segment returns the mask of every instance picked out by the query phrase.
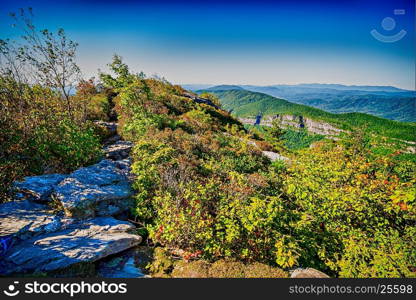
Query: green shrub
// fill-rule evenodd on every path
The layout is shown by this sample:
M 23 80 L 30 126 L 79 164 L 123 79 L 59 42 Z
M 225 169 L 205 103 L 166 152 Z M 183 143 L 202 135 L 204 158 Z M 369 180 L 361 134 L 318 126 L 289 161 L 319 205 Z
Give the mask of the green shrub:
M 69 119 L 61 119 L 54 126 L 50 126 L 50 123 L 40 125 L 35 129 L 33 139 L 31 140 L 32 148 L 37 149 L 36 155 L 39 160 L 48 164 L 47 169 L 66 171 L 73 170 L 87 164 L 95 163 L 101 155 L 101 145 L 99 141 L 99 137 L 95 134 L 92 126 L 87 126 L 81 127 L 77 125 Z
M 372 152 L 373 142 L 368 136 L 357 134 L 345 141 L 324 141 L 315 143 L 313 148 L 299 149 L 291 161 L 271 163 L 256 146 L 248 143 L 249 139 L 267 137 L 267 132 L 256 131 L 253 135 L 248 134 L 240 124 L 225 113 L 208 106 L 195 104 L 190 98 L 181 95 L 182 91 L 165 82 L 125 74 L 114 79 L 117 83 L 117 103 L 123 135 L 134 142 L 132 171 L 136 176 L 134 186 L 137 190 L 135 214 L 147 227 L 151 241 L 170 249 L 181 249 L 191 256 L 213 261 L 227 258 L 238 260 L 237 264 L 256 262 L 287 269 L 299 266 L 316 268 L 334 276 L 355 277 L 411 277 L 415 275 L 415 162 L 398 159 L 399 154 L 380 155 Z M 272 147 L 280 148 L 281 132 L 277 132 L 267 141 Z M 311 142 L 311 137 L 296 132 L 297 143 L 303 146 Z M 238 271 L 232 275 L 240 277 L 246 274 Z M 123 85 L 118 81 L 128 79 Z
M 22 40 L 0 40 L 0 182 L 0 202 L 11 200 L 10 187 L 12 182 L 25 176 L 54 172 L 68 172 L 78 167 L 95 161 L 100 155 L 100 146 L 98 138 L 94 133 L 91 124 L 85 122 L 89 113 L 91 118 L 105 117 L 105 99 L 99 98 L 97 89 L 92 80 L 88 81 L 81 81 L 76 95 L 70 95 L 72 84 L 80 79 L 80 70 L 75 61 L 77 44 L 66 36 L 64 30 L 60 29 L 55 33 L 46 29 L 40 31 L 34 26 L 32 10 L 21 9 L 18 14 L 10 13 L 14 23 L 21 24 L 15 27 L 22 30 Z M 89 96 L 93 97 L 88 107 L 85 99 L 90 99 Z
M 408 234 L 414 230 L 415 214 L 415 177 L 400 180 L 402 169 L 397 167 L 397 163 L 388 157 L 372 158 L 366 149 L 356 152 L 354 144 L 348 149 L 336 144 L 321 144 L 321 145 L 303 152 L 281 177 L 283 189 L 301 217 L 299 221 L 292 225 L 297 247 L 302 250 L 299 260 L 302 265 L 315 263 L 317 268 L 347 277 L 415 277 L 415 235 Z
M 351 236 L 343 241 L 344 248 L 344 255 L 337 261 L 340 271 L 339 276 L 344 277 L 379 278 L 394 277 L 392 278 L 407 277 L 415 277 L 416 275 L 412 269 L 416 262 L 416 255 L 414 235 L 415 233 L 413 228 L 412 236 L 403 236 L 396 230 L 392 230 L 385 232 L 376 232 L 375 236 L 370 238 L 364 233 L 357 231 L 352 231 Z
M 99 136 L 93 131 L 93 125 L 88 122 L 84 122 L 82 117 L 83 111 L 74 109 L 72 116 L 66 111 L 66 107 L 60 96 L 50 89 L 38 85 L 30 86 L 24 84 L 20 86 L 11 79 L 0 76 L 0 86 L 4 92 L 0 97 L 1 104 L 0 110 L 0 202 L 6 201 L 11 198 L 10 189 L 12 182 L 25 176 L 38 175 L 47 172 L 68 172 L 83 165 L 91 163 L 98 159 L 101 154 Z
M 10 200 L 10 195 L 9 191 L 10 187 L 14 181 L 30 174 L 29 170 L 39 171 L 37 164 L 33 159 L 31 155 L 31 149 L 29 149 L 24 136 L 24 132 L 15 126 L 14 122 L 10 122 L 0 118 L 0 203 Z

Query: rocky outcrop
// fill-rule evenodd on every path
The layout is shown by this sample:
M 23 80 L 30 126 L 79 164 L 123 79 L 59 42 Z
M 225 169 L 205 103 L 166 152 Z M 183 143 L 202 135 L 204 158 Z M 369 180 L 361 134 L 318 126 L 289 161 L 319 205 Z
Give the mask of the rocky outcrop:
M 213 107 L 219 110 L 221 110 L 221 108 L 214 104 L 211 100 L 202 98 L 199 97 L 190 93 L 184 93 L 183 96 L 191 99 L 195 102 L 201 104 L 205 104 Z
M 304 124 L 308 131 L 313 133 L 328 136 L 336 136 L 343 132 L 345 131 L 335 127 L 330 124 L 325 122 L 317 121 L 308 118 L 304 118 Z
M 102 160 L 99 164 L 79 169 L 72 173 L 57 186 L 54 192 L 55 197 L 62 203 L 66 216 L 83 218 L 97 216 L 115 215 L 127 209 L 131 206 L 132 202 L 128 200 L 133 196 L 133 192 L 125 170 L 121 169 L 117 163 L 110 160 Z
M 131 208 L 133 191 L 131 187 L 131 159 L 128 157 L 132 144 L 121 140 L 117 137 L 114 144 L 104 147 L 107 158 L 94 165 L 78 169 L 70 174 L 55 174 L 27 177 L 23 180 L 14 184 L 14 189 L 16 193 L 15 201 L 1 204 L 0 209 L 0 275 L 5 276 L 20 274 L 47 273 L 85 263 L 89 264 L 111 255 L 116 254 L 139 244 L 142 239 L 139 235 L 130 233 L 136 228 L 131 223 L 118 220 L 110 216 L 117 215 Z M 111 139 L 116 135 L 116 123 L 102 122 L 98 125 L 104 126 L 112 134 Z M 61 204 L 64 210 L 59 212 L 53 211 L 47 204 L 53 201 Z M 131 264 L 126 263 L 124 275 L 131 271 Z
M 132 176 L 130 172 L 131 161 L 129 154 L 133 145 L 131 142 L 118 140 L 114 143 L 106 146 L 103 148 L 106 158 L 97 164 L 79 169 L 69 175 L 57 174 L 52 174 L 37 176 L 26 177 L 23 181 L 14 183 L 14 188 L 17 192 L 15 198 L 17 200 L 27 199 L 42 202 L 49 202 L 54 198 L 61 202 L 67 217 L 72 217 L 87 218 L 97 216 L 108 216 L 115 215 L 127 210 L 131 206 L 133 191 L 131 187 L 131 182 Z M 109 122 L 97 122 L 97 124 L 106 128 L 114 135 L 116 135 L 117 124 Z
M 102 217 L 85 220 L 79 220 L 65 217 L 61 214 L 57 215 L 51 211 L 48 206 L 25 200 L 5 203 L 0 205 L 0 238 L 2 242 L 1 247 L 0 275 L 6 275 L 22 273 L 48 272 L 65 268 L 78 263 L 89 263 L 127 249 L 140 243 L 142 237 L 128 233 L 135 228 L 132 224 L 109 217 Z
M 20 200 L 21 199 L 28 199 L 36 201 L 48 201 L 50 198 L 50 196 L 54 189 L 66 176 L 61 174 L 46 174 L 48 175 L 34 176 L 26 177 L 23 181 L 15 182 L 14 187 L 16 191 L 16 198 Z
M 291 127 L 300 129 L 305 128 L 308 132 L 316 134 L 324 135 L 329 137 L 333 137 L 338 135 L 344 131 L 328 123 L 321 121 L 316 121 L 312 119 L 306 117 L 293 115 L 281 115 L 277 114 L 277 115 L 262 117 L 260 121 L 259 125 L 266 126 L 270 127 L 273 126 L 273 122 L 277 122 L 281 128 L 286 128 Z M 242 123 L 254 125 L 256 123 L 256 119 L 252 118 L 238 118 Z
M 121 140 L 107 146 L 103 148 L 106 157 L 107 159 L 118 160 L 126 159 L 128 157 L 133 145 L 133 143 L 128 141 L 121 141 Z
M 91 263 L 108 256 L 122 251 L 137 245 L 141 242 L 141 237 L 135 234 L 129 234 L 135 228 L 132 224 L 109 217 L 103 217 L 86 220 L 76 220 L 62 219 L 64 226 L 59 226 L 56 231 L 39 235 L 29 239 L 23 240 L 9 250 L 0 262 L 0 274 L 2 275 L 49 272 L 64 269 L 75 264 L 84 263 Z
M 408 146 L 405 150 L 405 154 L 406 153 L 416 154 L 416 147 L 412 146 Z
M 94 165 L 78 169 L 69 175 L 55 174 L 26 177 L 23 181 L 15 183 L 16 195 L 15 200 L 29 199 L 33 201 L 48 202 L 54 197 L 61 202 L 67 216 L 72 217 L 82 217 L 107 216 L 117 214 L 128 209 L 131 203 L 130 199 L 133 194 L 130 182 L 131 176 L 130 172 L 131 160 L 127 157 L 131 147 L 131 143 L 123 142 L 107 148 L 110 157 L 120 159 L 116 161 L 105 159 Z

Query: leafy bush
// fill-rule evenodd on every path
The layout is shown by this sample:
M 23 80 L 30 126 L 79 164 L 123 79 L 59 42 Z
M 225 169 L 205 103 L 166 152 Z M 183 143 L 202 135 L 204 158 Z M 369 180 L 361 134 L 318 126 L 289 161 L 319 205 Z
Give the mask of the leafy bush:
M 302 252 L 298 260 L 302 265 L 315 261 L 317 268 L 331 270 L 341 276 L 352 277 L 382 277 L 415 276 L 415 235 L 410 234 L 414 229 L 415 215 L 415 176 L 401 181 L 400 167 L 389 157 L 372 157 L 365 149 L 357 153 L 353 144 L 348 148 L 336 144 L 329 145 L 324 143 L 312 150 L 304 151 L 281 178 L 283 189 L 301 217 L 299 222 L 294 224 L 296 245 Z
M 246 132 L 241 124 L 225 112 L 203 104 L 199 105 L 183 95 L 184 91 L 166 82 L 123 73 L 111 80 L 118 92 L 116 107 L 119 113 L 122 135 L 134 141 L 132 170 L 136 177 L 134 185 L 137 191 L 135 214 L 144 224 L 153 243 L 162 245 L 169 249 L 181 249 L 193 257 L 200 257 L 209 261 L 227 258 L 248 262 L 259 262 L 283 268 L 314 267 L 336 276 L 353 277 L 415 277 L 415 163 L 396 158 L 401 154 L 377 155 L 371 151 L 373 141 L 364 135 L 357 135 L 344 141 L 324 141 L 316 143 L 315 147 L 301 150 L 290 162 L 270 162 L 250 140 L 269 134 L 259 131 L 252 134 Z M 279 131 L 261 147 L 278 147 L 281 135 Z
M 93 162 L 100 156 L 100 145 L 99 140 L 92 130 L 92 124 L 85 122 L 86 116 L 85 105 L 76 98 L 70 95 L 70 91 L 75 81 L 79 79 L 80 71 L 75 62 L 75 57 L 77 44 L 67 38 L 63 30 L 59 29 L 56 34 L 46 30 L 38 31 L 32 23 L 32 12 L 29 8 L 29 14 L 23 9 L 17 14 L 11 13 L 17 28 L 23 29 L 23 38 L 19 42 L 7 40 L 0 40 L 0 171 L 0 202 L 10 200 L 10 187 L 12 182 L 25 176 L 41 174 L 47 172 L 66 172 L 85 164 Z
M 211 93 L 206 92 L 204 93 L 203 93 L 199 95 L 201 98 L 210 100 L 212 103 L 219 107 L 221 107 L 221 104 L 219 99 L 218 98 L 218 97 Z
M 28 148 L 24 136 L 24 132 L 18 128 L 16 128 L 14 123 L 9 120 L 5 120 L 5 118 L 0 118 L 0 203 L 9 200 L 9 188 L 14 181 L 23 177 L 30 173 L 27 171 L 36 169 L 36 163 L 32 160 L 31 153 L 31 149 Z
M 59 170 L 67 172 L 88 164 L 94 163 L 101 155 L 101 146 L 99 142 L 99 137 L 95 135 L 92 126 L 79 126 L 69 119 L 62 119 L 52 126 L 50 122 L 38 126 L 33 133 L 33 138 L 28 142 L 32 144 L 32 148 L 37 149 L 36 158 L 48 164 L 45 169 Z
M 212 129 L 212 123 L 213 125 L 212 119 L 210 115 L 201 110 L 192 110 L 182 115 L 182 118 L 187 124 L 190 128 L 196 132 Z

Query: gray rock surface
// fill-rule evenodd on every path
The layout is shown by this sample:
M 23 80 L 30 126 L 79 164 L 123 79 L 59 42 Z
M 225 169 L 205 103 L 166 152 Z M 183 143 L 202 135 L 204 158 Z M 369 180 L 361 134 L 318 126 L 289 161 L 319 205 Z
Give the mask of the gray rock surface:
M 72 173 L 57 186 L 54 193 L 57 199 L 61 201 L 67 216 L 83 218 L 97 216 L 115 215 L 127 209 L 131 204 L 131 196 L 134 194 L 127 175 L 128 171 L 128 162 L 114 162 L 110 160 L 103 160 L 97 164 L 87 167 L 79 169 Z
M 16 198 L 19 199 L 28 199 L 38 201 L 46 201 L 50 200 L 50 196 L 53 190 L 66 176 L 61 174 L 48 174 L 45 175 L 25 177 L 23 181 L 18 181 L 14 183 L 14 187 L 17 191 Z
M 316 121 L 306 117 L 294 115 L 280 114 L 282 115 L 276 114 L 278 115 L 271 115 L 262 117 L 259 125 L 270 127 L 272 127 L 274 121 L 278 121 L 279 127 L 284 128 L 305 128 L 308 132 L 316 134 L 324 135 L 330 138 L 334 137 L 345 131 L 334 126 L 328 123 L 321 121 Z M 244 124 L 248 124 L 253 125 L 256 123 L 256 119 L 252 118 L 238 118 Z
M 16 201 L 4 203 L 0 205 L 0 238 L 4 238 L 9 237 L 22 240 L 34 237 L 34 236 L 58 230 L 62 225 L 61 219 L 52 213 L 46 205 L 42 205 L 25 200 L 23 201 Z
M 308 268 L 302 269 L 304 268 L 297 268 L 299 269 L 295 269 L 291 274 L 291 278 L 330 278 L 328 275 L 322 272 L 312 268 Z
M 122 141 L 120 140 L 103 148 L 106 158 L 114 160 L 118 160 L 125 159 L 128 157 L 133 145 L 133 143 L 128 141 Z
M 79 220 L 68 225 L 64 229 L 34 237 L 23 241 L 10 249 L 0 262 L 0 275 L 8 275 L 13 274 L 49 272 L 56 270 L 64 269 L 78 263 L 91 263 L 108 256 L 122 251 L 137 245 L 142 241 L 141 237 L 135 234 L 128 233 L 135 228 L 133 225 L 127 222 L 117 220 L 111 217 L 100 217 L 83 221 Z

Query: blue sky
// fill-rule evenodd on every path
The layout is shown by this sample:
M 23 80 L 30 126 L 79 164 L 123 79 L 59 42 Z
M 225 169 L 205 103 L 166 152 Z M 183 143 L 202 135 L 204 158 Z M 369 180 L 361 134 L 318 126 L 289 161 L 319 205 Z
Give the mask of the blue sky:
M 255 84 L 259 85 L 309 83 L 334 83 L 368 85 L 391 85 L 408 89 L 415 89 L 415 29 L 414 2 L 406 0 L 370 1 L 288 1 L 230 1 L 225 4 L 219 1 L 122 1 L 45 1 L 16 0 L 3 2 L 0 11 L 0 32 L 2 38 L 14 38 L 17 33 L 10 25 L 7 13 L 21 7 L 33 7 L 35 15 L 35 24 L 40 28 L 56 29 L 62 27 L 72 39 L 79 43 L 78 61 L 86 77 L 96 75 L 98 67 L 105 70 L 105 66 L 111 59 L 113 53 L 119 53 L 134 71 L 143 71 L 149 75 L 158 74 L 175 83 L 240 84 Z M 374 29 L 385 35 L 394 35 L 403 29 L 408 33 L 400 40 L 393 43 L 384 43 L 375 39 L 369 32 Z M 396 26 L 390 30 L 384 29 L 380 22 L 387 17 L 393 18 Z M 394 9 L 405 9 L 405 15 L 394 15 Z

